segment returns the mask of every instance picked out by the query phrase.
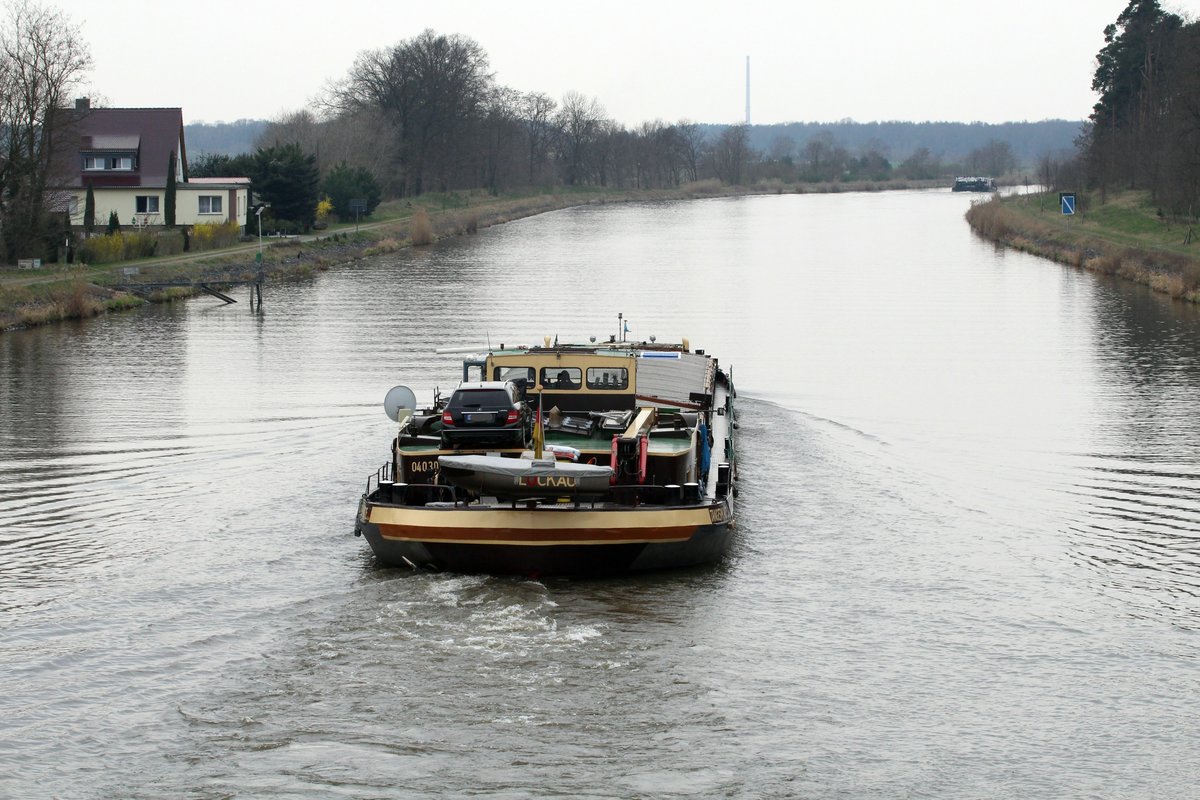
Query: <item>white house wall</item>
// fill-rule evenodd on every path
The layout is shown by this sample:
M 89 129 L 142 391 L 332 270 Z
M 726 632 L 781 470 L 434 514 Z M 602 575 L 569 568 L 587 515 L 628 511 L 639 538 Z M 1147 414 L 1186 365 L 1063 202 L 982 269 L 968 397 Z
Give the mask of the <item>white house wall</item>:
M 192 225 L 210 223 L 222 223 L 234 219 L 240 227 L 246 225 L 247 201 L 247 187 L 234 188 L 213 186 L 197 187 L 186 185 L 180 185 L 177 190 L 176 213 L 176 222 L 180 225 Z M 202 197 L 220 197 L 222 211 L 216 214 L 200 212 L 200 199 Z
M 240 227 L 245 225 L 248 201 L 248 189 L 244 186 L 237 188 L 210 186 L 199 187 L 179 184 L 176 194 L 176 224 L 189 226 L 210 223 L 223 223 L 234 219 Z M 96 228 L 101 230 L 107 225 L 111 212 L 115 211 L 122 228 L 131 228 L 140 225 L 164 226 L 165 190 L 142 187 L 131 187 L 118 189 L 94 189 Z M 136 213 L 136 200 L 138 196 L 158 197 L 158 212 L 149 214 Z M 200 213 L 200 198 L 202 197 L 221 197 L 221 213 Z M 72 216 L 73 224 L 82 225 L 86 198 L 86 189 L 77 192 L 77 199 Z

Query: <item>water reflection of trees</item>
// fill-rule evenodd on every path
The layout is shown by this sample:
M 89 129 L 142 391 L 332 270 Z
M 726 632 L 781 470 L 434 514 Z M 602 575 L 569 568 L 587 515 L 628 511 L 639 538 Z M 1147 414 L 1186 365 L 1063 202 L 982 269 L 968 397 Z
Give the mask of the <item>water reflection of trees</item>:
M 1181 616 L 1200 623 L 1200 470 L 1200 417 L 1196 414 L 1200 387 L 1200 313 L 1193 307 L 1167 300 L 1151 292 L 1112 286 L 1097 305 L 1096 352 L 1103 371 L 1100 389 L 1107 397 L 1099 420 L 1098 452 L 1082 454 L 1084 468 L 1073 489 L 1083 502 L 1081 514 L 1071 522 L 1076 556 L 1102 576 L 1107 591 L 1130 596 L 1136 606 L 1152 598 L 1154 615 L 1165 613 L 1179 624 Z

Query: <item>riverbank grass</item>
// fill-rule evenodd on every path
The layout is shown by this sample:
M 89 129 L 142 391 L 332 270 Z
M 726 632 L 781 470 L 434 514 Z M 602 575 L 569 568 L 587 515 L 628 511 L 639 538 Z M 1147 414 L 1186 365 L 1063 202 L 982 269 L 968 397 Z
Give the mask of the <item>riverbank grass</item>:
M 1173 219 L 1161 213 L 1146 192 L 1128 191 L 1102 197 L 1098 194 L 1079 194 L 1075 216 L 1062 216 L 1057 192 L 1020 195 L 973 204 L 966 217 L 973 229 L 988 239 L 1072 266 L 1137 282 L 1179 299 L 1200 303 L 1200 247 L 1195 219 Z

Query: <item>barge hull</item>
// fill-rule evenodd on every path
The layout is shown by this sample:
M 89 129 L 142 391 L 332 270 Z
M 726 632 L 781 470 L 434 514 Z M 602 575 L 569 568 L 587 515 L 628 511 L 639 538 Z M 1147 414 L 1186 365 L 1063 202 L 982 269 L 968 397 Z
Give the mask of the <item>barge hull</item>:
M 719 520 L 679 527 L 611 530 L 604 536 L 594 529 L 585 532 L 573 527 L 559 528 L 542 527 L 537 538 L 531 537 L 529 529 L 487 527 L 465 528 L 460 515 L 489 512 L 432 512 L 457 516 L 452 537 L 436 538 L 401 525 L 372 522 L 369 508 L 360 518 L 356 529 L 368 542 L 378 560 L 388 566 L 456 572 L 542 576 L 562 575 L 596 576 L 701 565 L 719 560 L 727 550 L 734 526 L 726 505 L 716 507 Z M 688 509 L 692 516 L 698 510 L 711 517 L 710 509 Z M 623 516 L 648 512 L 617 512 Z M 540 512 L 540 517 L 561 512 Z

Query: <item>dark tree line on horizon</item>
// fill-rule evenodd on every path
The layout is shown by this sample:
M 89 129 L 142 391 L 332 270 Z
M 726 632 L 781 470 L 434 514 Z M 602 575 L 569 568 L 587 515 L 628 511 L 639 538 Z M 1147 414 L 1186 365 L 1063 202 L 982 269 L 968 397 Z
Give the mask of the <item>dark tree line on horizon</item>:
M 890 145 L 874 137 L 847 147 L 832 131 L 846 132 L 845 123 L 815 129 L 801 142 L 789 135 L 796 127 L 784 125 L 764 148 L 753 141 L 767 127 L 704 125 L 686 120 L 670 123 L 657 120 L 626 128 L 609 117 L 599 100 L 571 91 L 558 101 L 541 92 L 520 92 L 495 83 L 484 48 L 468 37 L 427 31 L 392 46 L 361 53 L 343 78 L 330 87 L 316 109 L 298 109 L 267 125 L 255 142 L 260 149 L 294 143 L 313 156 L 322 175 L 336 167 L 349 167 L 369 172 L 387 197 L 412 197 L 431 192 L 485 189 L 494 193 L 526 187 L 591 186 L 619 189 L 663 189 L 706 179 L 747 186 L 770 180 L 781 183 L 939 179 L 962 173 L 1002 175 L 1017 169 L 1021 161 L 1009 142 L 993 137 L 955 158 L 916 143 L 894 163 Z M 206 174 L 247 163 L 211 153 L 193 163 L 193 174 Z M 956 127 L 978 135 L 991 127 L 956 123 L 889 123 L 888 131 L 908 125 L 928 133 Z

